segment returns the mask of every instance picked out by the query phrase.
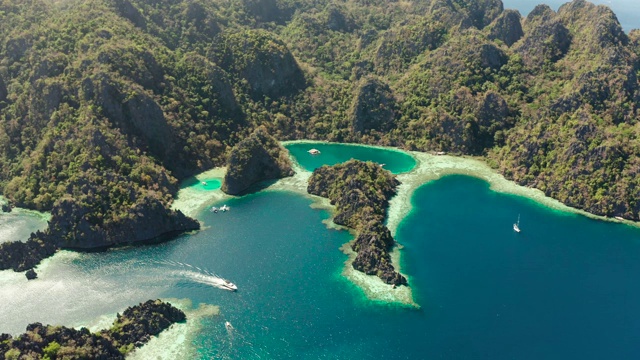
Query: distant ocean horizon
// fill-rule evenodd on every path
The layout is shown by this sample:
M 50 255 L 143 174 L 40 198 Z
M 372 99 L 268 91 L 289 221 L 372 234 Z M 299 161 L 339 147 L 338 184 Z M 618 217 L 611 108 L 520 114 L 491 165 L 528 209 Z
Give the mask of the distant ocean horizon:
M 613 10 L 626 33 L 628 33 L 633 29 L 640 29 L 640 1 L 636 0 L 587 0 L 598 5 L 604 5 L 608 6 Z M 504 8 L 515 9 L 519 11 L 521 15 L 526 17 L 529 12 L 539 4 L 548 4 L 553 10 L 557 11 L 560 6 L 568 2 L 567 0 L 503 0 Z

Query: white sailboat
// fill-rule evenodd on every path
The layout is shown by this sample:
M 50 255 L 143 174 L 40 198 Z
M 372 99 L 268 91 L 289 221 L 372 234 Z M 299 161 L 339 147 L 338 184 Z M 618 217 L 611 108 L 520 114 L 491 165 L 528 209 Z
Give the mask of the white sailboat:
M 520 214 L 519 214 L 517 223 L 515 223 L 513 224 L 513 228 L 515 232 L 520 233 L 521 231 L 519 227 L 520 218 Z

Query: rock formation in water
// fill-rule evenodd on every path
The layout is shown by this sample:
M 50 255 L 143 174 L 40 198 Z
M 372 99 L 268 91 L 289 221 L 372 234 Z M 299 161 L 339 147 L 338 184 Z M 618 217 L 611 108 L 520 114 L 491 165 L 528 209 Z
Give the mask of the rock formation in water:
M 248 189 L 253 185 L 266 180 L 277 179 L 293 175 L 292 165 L 288 155 L 288 151 L 277 142 L 273 137 L 269 135 L 264 127 L 259 127 L 248 137 L 240 142 L 232 149 L 227 162 L 227 169 L 221 189 L 227 194 L 236 195 L 240 194 Z
M 112 222 L 104 223 L 98 227 L 90 216 L 92 210 L 91 205 L 85 202 L 79 202 L 72 198 L 64 198 L 57 202 L 53 210 L 46 236 L 49 241 L 62 248 L 75 249 L 98 249 L 118 245 L 151 242 L 180 233 L 200 229 L 200 222 L 186 216 L 181 212 L 168 209 L 157 199 L 149 197 L 144 197 L 128 210 L 127 215 Z
M 336 224 L 347 226 L 356 230 L 357 236 L 352 245 L 352 249 L 358 253 L 352 264 L 354 268 L 369 275 L 376 275 L 386 283 L 397 285 L 406 284 L 406 278 L 394 270 L 389 253 L 395 242 L 384 222 L 389 199 L 395 194 L 399 181 L 391 173 L 375 163 L 352 160 L 345 163 L 332 166 L 324 166 L 316 169 L 310 178 L 307 189 L 308 193 L 330 199 L 332 205 L 336 205 L 336 213 L 333 220 Z
M 58 247 L 53 243 L 47 240 L 44 233 L 39 231 L 31 234 L 30 238 L 25 242 L 17 241 L 11 242 L 7 242 L 0 244 L 0 270 L 12 269 L 18 272 L 31 269 L 41 262 L 40 261 L 54 254 Z
M 30 270 L 26 271 L 25 275 L 28 280 L 33 280 L 37 278 L 37 273 L 32 269 L 28 269 Z
M 177 322 L 184 322 L 186 318 L 185 314 L 180 310 L 167 303 L 157 300 L 150 300 L 128 309 L 122 315 L 118 315 L 111 328 L 97 333 L 91 333 L 86 327 L 78 330 L 61 326 L 43 325 L 39 322 L 28 325 L 25 333 L 14 338 L 7 334 L 0 334 L 0 358 L 5 359 L 103 359 L 107 360 L 125 359 L 126 354 L 150 340 L 151 336 L 155 336 Z

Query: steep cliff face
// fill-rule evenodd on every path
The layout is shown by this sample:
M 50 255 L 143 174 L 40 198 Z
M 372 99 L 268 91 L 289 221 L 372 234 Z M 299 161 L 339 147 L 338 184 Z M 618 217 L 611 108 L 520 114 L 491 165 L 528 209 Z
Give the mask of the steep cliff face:
M 170 236 L 182 232 L 196 230 L 200 228 L 199 222 L 186 216 L 179 211 L 170 210 L 158 199 L 147 196 L 137 200 L 134 206 L 129 209 L 127 215 L 115 221 L 104 220 L 95 217 L 95 210 L 86 203 L 89 199 L 80 202 L 73 198 L 63 198 L 54 204 L 47 234 L 47 238 L 61 248 L 78 249 L 97 249 L 109 247 L 115 245 L 162 240 L 162 236 Z
M 83 93 L 86 98 L 95 102 L 102 110 L 103 114 L 126 133 L 141 139 L 148 147 L 151 152 L 161 158 L 167 158 L 168 153 L 172 152 L 174 145 L 174 138 L 172 134 L 172 129 L 168 123 L 160 106 L 151 98 L 149 94 L 139 87 L 129 85 L 106 74 L 100 74 L 94 78 L 88 77 L 83 82 Z
M 516 49 L 523 57 L 525 61 L 528 65 L 538 67 L 545 63 L 545 61 L 555 62 L 562 58 L 567 52 L 572 41 L 571 33 L 557 17 L 554 11 L 546 5 L 538 5 L 527 17 L 525 23 L 525 36 Z
M 357 254 L 352 265 L 355 269 L 370 275 L 375 275 L 382 279 L 385 283 L 397 285 L 406 284 L 406 278 L 394 270 L 389 253 L 395 242 L 384 222 L 389 199 L 394 195 L 399 182 L 389 171 L 383 169 L 377 164 L 352 160 L 345 163 L 332 166 L 324 166 L 315 170 L 309 180 L 307 192 L 314 195 L 329 198 L 332 204 L 336 206 L 336 213 L 333 220 L 336 224 L 347 226 L 356 230 L 357 236 L 351 246 Z
M 383 132 L 388 131 L 394 127 L 394 120 L 396 112 L 396 106 L 394 97 L 388 85 L 376 79 L 368 78 L 361 83 L 357 90 L 357 94 L 352 105 L 351 114 L 351 122 L 353 131 L 357 133 L 362 133 L 368 130 L 375 130 Z
M 521 22 L 521 16 L 519 12 L 515 10 L 505 10 L 491 25 L 489 31 L 489 38 L 501 40 L 503 42 L 508 46 L 512 45 L 520 39 L 524 34 Z
M 227 169 L 221 189 L 225 192 L 232 195 L 236 195 L 240 194 L 248 189 L 253 185 L 266 180 L 277 179 L 293 175 L 292 165 L 288 155 L 288 151 L 284 148 L 272 137 L 268 133 L 264 127 L 259 127 L 248 137 L 240 142 L 232 149 L 227 162 Z

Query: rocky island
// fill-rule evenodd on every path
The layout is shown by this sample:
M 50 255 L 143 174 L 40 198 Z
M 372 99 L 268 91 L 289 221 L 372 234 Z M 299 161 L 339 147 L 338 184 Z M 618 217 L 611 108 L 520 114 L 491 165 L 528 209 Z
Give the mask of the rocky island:
M 238 195 L 257 182 L 287 176 L 292 172 L 280 149 L 264 136 L 268 133 L 279 139 L 310 139 L 395 146 L 403 149 L 483 156 L 498 172 L 522 185 L 538 188 L 563 203 L 599 215 L 640 220 L 638 148 L 635 144 L 640 132 L 638 127 L 640 31 L 624 32 L 611 9 L 581 0 L 573 0 L 555 11 L 542 4 L 524 17 L 495 0 L 428 1 L 411 3 L 377 1 L 337 5 L 327 1 L 291 3 L 267 2 L 237 2 L 226 11 L 215 2 L 183 1 L 154 3 L 147 0 L 71 0 L 76 6 L 48 2 L 8 0 L 0 8 L 4 16 L 0 33 L 7 44 L 0 51 L 0 183 L 2 194 L 15 206 L 53 213 L 49 228 L 33 237 L 28 245 L 2 245 L 0 268 L 28 269 L 57 248 L 93 249 L 166 237 L 198 228 L 198 222 L 170 209 L 180 180 L 229 161 L 229 172 L 222 190 Z
M 336 212 L 333 221 L 337 224 L 349 227 L 355 230 L 357 235 L 351 246 L 357 255 L 353 262 L 353 268 L 369 275 L 376 275 L 386 283 L 396 285 L 407 285 L 406 278 L 394 270 L 389 253 L 395 242 L 389 230 L 384 224 L 385 217 L 390 198 L 395 194 L 399 182 L 393 174 L 375 163 L 352 160 L 345 163 L 332 166 L 324 166 L 316 169 L 309 180 L 307 193 L 327 198 L 336 206 Z
M 258 127 L 252 134 L 234 146 L 228 159 L 227 164 L 227 169 L 221 189 L 227 194 L 236 195 L 243 193 L 253 185 L 263 181 L 281 178 L 294 175 L 287 150 L 278 143 L 273 137 L 269 135 L 265 127 Z
M 186 321 L 185 313 L 169 304 L 158 300 L 150 300 L 136 306 L 126 309 L 121 316 L 119 313 L 111 328 L 93 334 L 87 328 L 75 329 L 62 326 L 43 325 L 39 323 L 34 323 L 27 326 L 26 333 L 14 338 L 7 334 L 0 334 L 0 358 L 9 359 L 124 359 L 126 354 L 147 342 L 151 336 L 155 336 L 175 323 Z

